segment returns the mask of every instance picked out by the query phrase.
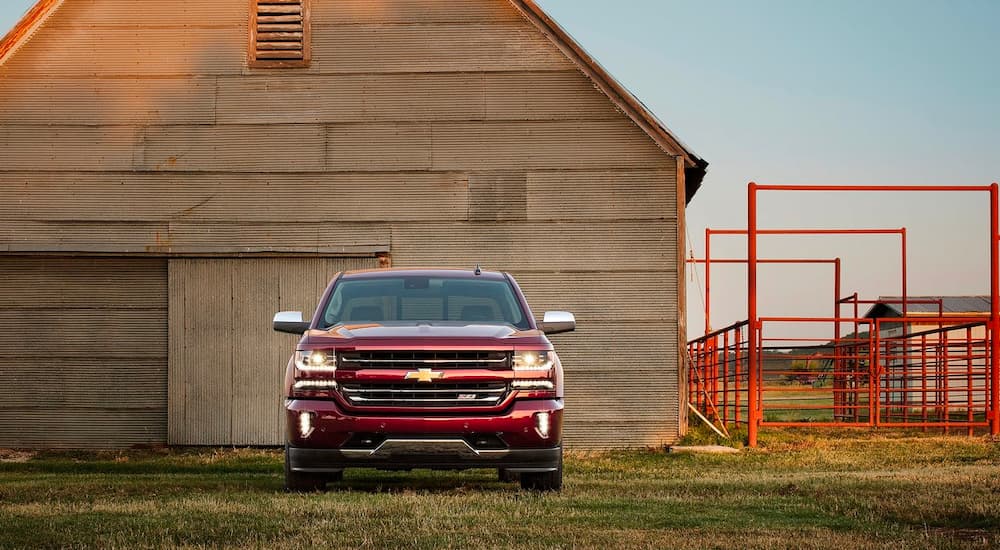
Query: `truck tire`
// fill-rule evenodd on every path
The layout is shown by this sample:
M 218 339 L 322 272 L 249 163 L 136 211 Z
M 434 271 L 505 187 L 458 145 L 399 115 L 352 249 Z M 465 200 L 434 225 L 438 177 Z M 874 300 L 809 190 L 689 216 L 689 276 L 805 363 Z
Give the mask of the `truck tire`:
M 326 485 L 326 479 L 323 475 L 298 472 L 293 472 L 290 467 L 288 446 L 286 444 L 285 449 L 284 471 L 285 477 L 285 490 L 288 492 L 316 492 L 324 490 Z
M 500 468 L 498 471 L 498 480 L 505 483 L 510 482 L 514 482 L 518 480 L 518 474 L 510 471 L 504 468 Z
M 520 474 L 520 478 L 522 489 L 537 491 L 560 491 L 562 486 L 563 470 L 563 464 L 562 451 L 560 450 L 559 460 L 557 469 L 551 472 L 537 473 L 524 473 Z

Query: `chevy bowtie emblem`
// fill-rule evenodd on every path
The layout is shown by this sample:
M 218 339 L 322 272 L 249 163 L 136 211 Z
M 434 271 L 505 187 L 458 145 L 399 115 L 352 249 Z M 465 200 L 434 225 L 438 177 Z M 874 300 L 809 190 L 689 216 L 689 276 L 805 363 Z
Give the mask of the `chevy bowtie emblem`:
M 416 379 L 419 382 L 424 382 L 429 383 L 434 380 L 442 378 L 444 374 L 443 372 L 436 372 L 429 368 L 422 368 L 416 371 L 408 372 L 405 377 L 406 380 Z

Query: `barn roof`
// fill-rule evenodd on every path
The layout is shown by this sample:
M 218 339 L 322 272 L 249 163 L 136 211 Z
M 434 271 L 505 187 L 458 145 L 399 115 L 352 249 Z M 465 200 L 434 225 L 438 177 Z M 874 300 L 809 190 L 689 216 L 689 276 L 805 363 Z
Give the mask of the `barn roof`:
M 907 300 L 907 314 L 930 314 L 937 315 L 940 311 L 946 314 L 990 313 L 991 309 L 991 296 L 909 296 Z M 879 303 L 875 304 L 864 316 L 869 318 L 902 317 L 902 298 L 898 296 L 879 296 Z
M 699 157 L 673 134 L 659 118 L 583 49 L 581 45 L 574 39 L 533 0 L 510 0 L 529 20 L 547 36 L 620 108 L 655 141 L 666 151 L 684 158 L 686 169 L 686 200 L 690 201 L 701 185 L 708 163 Z
M 620 109 L 628 116 L 666 152 L 683 158 L 685 165 L 686 201 L 690 201 L 698 190 L 704 177 L 708 163 L 697 155 L 674 135 L 660 119 L 631 92 L 612 76 L 533 0 L 508 0 L 527 19 L 544 34 L 591 79 L 594 84 Z M 62 5 L 63 0 L 39 0 L 0 41 L 0 66 L 32 37 L 50 15 Z
M 54 11 L 62 4 L 63 0 L 38 0 L 25 14 L 21 19 L 0 41 L 0 66 L 25 43 L 32 37 L 35 32 Z

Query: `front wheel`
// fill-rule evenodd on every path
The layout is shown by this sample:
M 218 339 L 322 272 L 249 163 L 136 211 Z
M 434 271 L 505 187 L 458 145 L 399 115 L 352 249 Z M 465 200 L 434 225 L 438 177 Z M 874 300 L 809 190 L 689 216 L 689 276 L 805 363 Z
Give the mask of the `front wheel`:
M 292 471 L 290 464 L 288 447 L 286 444 L 285 449 L 284 471 L 285 477 L 285 490 L 288 492 L 317 492 L 325 489 L 327 479 L 323 475 L 317 474 L 297 472 Z
M 498 471 L 498 480 L 505 483 L 510 482 L 514 482 L 518 480 L 518 474 L 510 471 L 504 468 L 500 468 Z
M 556 470 L 550 472 L 536 473 L 524 473 L 520 474 L 521 485 L 523 489 L 537 491 L 557 491 L 561 490 L 563 478 L 563 461 L 562 450 L 560 449 L 559 461 Z

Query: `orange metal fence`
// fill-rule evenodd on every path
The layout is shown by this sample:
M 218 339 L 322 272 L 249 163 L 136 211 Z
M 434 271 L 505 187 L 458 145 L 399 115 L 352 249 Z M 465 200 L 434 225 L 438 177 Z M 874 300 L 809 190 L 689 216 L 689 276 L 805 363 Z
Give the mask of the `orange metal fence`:
M 701 411 L 706 417 L 720 421 L 724 424 L 737 423 L 746 423 L 749 417 L 746 406 L 747 377 L 751 371 L 747 362 L 747 332 L 748 322 L 742 322 L 709 334 L 689 343 L 689 359 L 688 378 L 689 402 Z
M 973 430 L 987 428 L 992 435 L 1000 435 L 1000 186 L 843 186 L 761 185 L 751 182 L 748 187 L 748 229 L 706 230 L 706 258 L 688 260 L 705 265 L 705 322 L 707 335 L 689 342 L 688 399 L 705 417 L 725 423 L 745 423 L 750 446 L 756 446 L 760 426 L 851 426 L 936 428 Z M 908 297 L 906 229 L 766 229 L 758 226 L 758 194 L 765 192 L 822 192 L 987 193 L 989 198 L 990 313 L 982 316 L 946 316 L 939 302 L 937 317 L 908 316 L 908 305 L 919 302 Z M 758 238 L 769 235 L 876 235 L 895 233 L 901 235 L 901 319 L 859 319 L 858 304 L 867 303 L 856 296 L 840 298 L 840 260 L 836 260 L 834 318 L 764 318 L 759 315 L 757 289 L 760 263 L 798 263 L 828 261 L 804 259 L 763 259 L 758 256 Z M 747 235 L 747 321 L 710 333 L 710 276 L 712 263 L 744 263 L 743 259 L 712 260 L 710 252 L 712 235 Z M 854 304 L 854 317 L 841 317 L 841 305 Z M 845 326 L 854 330 L 844 337 Z
M 762 427 L 842 426 L 847 427 L 899 427 L 972 431 L 990 428 L 992 380 L 991 344 L 993 336 L 988 318 L 962 317 L 934 317 L 898 319 L 818 318 L 761 318 L 758 334 L 751 335 L 747 320 L 689 342 L 688 399 L 705 417 L 728 425 L 754 423 Z M 819 330 L 833 323 L 856 325 L 861 329 L 834 340 L 827 336 L 801 336 L 801 326 L 815 326 Z M 755 336 L 758 353 L 756 361 L 750 362 L 749 351 L 750 338 Z M 750 400 L 750 387 L 755 387 L 755 399 Z M 794 327 L 796 336 L 786 334 Z

